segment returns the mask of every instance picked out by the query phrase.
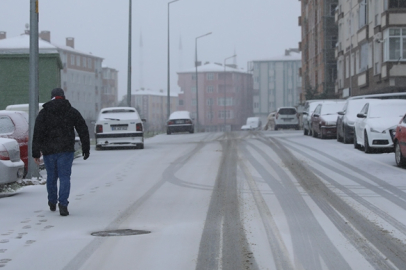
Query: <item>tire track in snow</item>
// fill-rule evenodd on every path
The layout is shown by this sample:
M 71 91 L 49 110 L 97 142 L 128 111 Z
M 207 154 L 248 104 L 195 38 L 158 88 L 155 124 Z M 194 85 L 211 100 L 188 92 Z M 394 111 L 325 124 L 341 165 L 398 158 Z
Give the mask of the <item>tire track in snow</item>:
M 279 140 L 271 138 L 265 138 L 260 141 L 276 150 L 285 165 L 292 173 L 296 177 L 300 184 L 307 192 L 320 208 L 324 211 L 326 206 L 331 205 L 337 211 L 359 232 L 363 235 L 368 242 L 368 245 L 357 245 L 357 249 L 363 254 L 372 254 L 364 258 L 372 263 L 376 269 L 393 269 L 393 265 L 402 270 L 406 264 L 406 253 L 405 255 L 406 246 L 391 236 L 382 232 L 380 228 L 350 206 L 345 201 L 332 191 L 312 172 L 303 165 Z M 374 249 L 369 247 L 369 243 L 380 252 L 378 254 Z M 349 239 L 354 236 L 344 234 Z M 340 224 L 332 220 L 337 227 Z M 327 212 L 327 216 L 332 217 Z
M 342 269 L 352 269 L 331 241 L 324 231 L 288 174 L 260 148 L 250 143 L 246 143 L 264 158 L 276 173 L 278 179 L 273 175 L 245 148 L 243 152 L 250 163 L 266 182 L 273 192 L 285 214 L 286 219 L 289 226 L 295 260 L 294 264 L 296 269 L 306 269 L 319 270 L 323 269 L 320 258 L 320 256 L 329 269 L 334 269 L 338 266 Z M 282 152 L 273 146 L 270 148 L 279 156 Z
M 248 269 L 259 269 L 249 249 L 249 245 L 245 234 L 240 215 L 239 202 L 239 193 L 237 185 L 237 149 L 236 144 L 238 139 L 235 138 L 235 134 L 227 132 L 225 140 L 221 141 L 223 150 L 222 154 L 222 158 L 209 207 L 206 220 L 201 239 L 196 267 L 197 270 L 208 269 L 212 270 L 217 269 L 231 270 Z

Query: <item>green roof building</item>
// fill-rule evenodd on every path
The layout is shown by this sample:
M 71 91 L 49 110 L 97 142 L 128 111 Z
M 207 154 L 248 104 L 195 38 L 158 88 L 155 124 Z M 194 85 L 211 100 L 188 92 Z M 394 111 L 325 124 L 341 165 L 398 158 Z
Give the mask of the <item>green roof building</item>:
M 5 33 L 0 33 L 0 110 L 5 109 L 8 105 L 29 103 L 29 52 L 30 36 L 26 34 L 20 36 L 9 38 L 5 38 Z M 50 100 L 50 93 L 53 88 L 61 87 L 61 69 L 63 68 L 59 53 L 56 47 L 49 43 L 39 39 L 39 102 L 43 103 Z

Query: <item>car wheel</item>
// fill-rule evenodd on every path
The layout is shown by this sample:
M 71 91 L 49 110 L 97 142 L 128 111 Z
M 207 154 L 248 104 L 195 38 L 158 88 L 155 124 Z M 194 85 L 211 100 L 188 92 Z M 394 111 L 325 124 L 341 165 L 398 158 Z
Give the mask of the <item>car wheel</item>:
M 394 149 L 395 153 L 395 157 L 396 165 L 399 167 L 406 167 L 406 159 L 402 154 L 399 142 L 397 140 L 393 143 L 395 144 Z
M 102 150 L 102 146 L 100 145 L 96 145 L 95 150 Z
M 278 126 L 275 126 L 274 130 L 278 130 Z
M 304 135 L 308 135 L 309 131 L 305 128 L 304 129 Z
M 369 145 L 367 133 L 365 130 L 364 137 L 364 152 L 367 153 L 371 153 L 372 151 L 371 147 Z
M 312 136 L 313 132 L 312 134 L 312 129 L 309 129 L 308 133 L 309 131 L 308 135 L 311 136 Z
M 170 135 L 172 133 L 169 131 L 167 131 L 167 135 Z
M 138 147 L 136 148 L 140 149 L 144 149 L 144 144 L 143 143 L 136 146 Z
M 337 128 L 336 138 L 338 142 L 341 142 L 342 140 L 342 138 L 339 134 L 338 130 Z
M 325 136 L 327 135 L 323 134 L 323 131 L 321 127 L 320 128 L 320 137 L 321 139 L 325 139 L 327 137 Z
M 345 126 L 343 129 L 343 143 L 346 144 L 350 143 L 350 139 L 349 141 L 347 134 L 346 136 L 347 133 L 345 129 Z
M 353 142 L 355 150 L 356 149 L 360 149 L 360 145 L 357 143 L 357 139 L 355 129 L 354 131 L 354 138 Z
M 316 133 L 314 130 L 314 129 L 312 129 L 312 137 L 318 137 L 317 131 Z

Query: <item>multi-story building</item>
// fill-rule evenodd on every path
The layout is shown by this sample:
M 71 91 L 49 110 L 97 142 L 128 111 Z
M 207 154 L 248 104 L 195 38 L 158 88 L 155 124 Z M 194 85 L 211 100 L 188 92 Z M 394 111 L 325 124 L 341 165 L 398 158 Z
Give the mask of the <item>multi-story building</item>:
M 166 123 L 168 119 L 167 114 L 167 92 L 163 90 L 156 91 L 148 89 L 135 90 L 131 98 L 131 103 L 137 110 L 142 118 L 147 120 L 145 124 L 147 131 L 161 132 L 165 132 Z M 173 112 L 177 110 L 178 100 L 178 95 L 175 93 L 170 93 L 170 112 Z M 125 101 L 128 97 L 124 96 L 123 101 Z
M 75 108 L 78 109 L 89 125 L 91 121 L 95 120 L 101 108 L 102 70 L 102 64 L 103 58 L 79 51 L 75 47 L 75 41 L 73 37 L 68 37 L 66 40 L 66 45 L 51 44 L 58 48 L 63 67 L 61 74 L 62 89 L 63 87 L 66 97 Z M 41 39 L 50 43 L 51 43 L 51 33 L 48 31 L 42 31 L 39 35 Z
M 102 69 L 102 83 L 101 104 L 101 108 L 112 107 L 117 106 L 118 102 L 118 71 L 115 69 L 103 66 Z
M 19 104 L 25 104 L 29 103 L 29 55 L 30 41 L 29 32 L 19 36 L 7 38 L 6 32 L 0 31 L 0 110 L 5 109 L 8 105 Z M 38 63 L 39 81 L 38 97 L 41 104 L 50 100 L 50 93 L 52 89 L 61 86 L 61 75 L 62 63 L 57 48 L 51 44 L 40 40 L 39 43 L 39 59 Z
M 335 50 L 337 42 L 338 32 L 338 27 L 335 22 L 335 11 L 339 0 L 301 0 L 301 15 L 299 18 L 299 26 L 301 26 L 301 42 L 299 42 L 299 48 L 302 53 L 302 65 L 300 73 L 302 80 L 302 90 L 301 103 L 306 99 L 319 98 L 330 98 L 335 96 L 335 84 L 337 76 L 337 63 L 335 57 Z
M 179 103 L 178 110 L 185 110 L 191 112 L 192 117 L 199 121 L 199 130 L 208 131 L 238 130 L 245 124 L 247 117 L 252 116 L 252 75 L 236 68 L 234 65 L 226 66 L 219 64 L 205 63 L 207 64 L 198 67 L 197 78 L 196 77 L 196 69 L 194 69 L 182 72 L 178 72 L 178 84 L 181 88 L 181 93 L 179 96 Z M 197 118 L 197 103 L 199 113 Z M 198 84 L 196 89 L 196 78 Z
M 300 103 L 301 85 L 301 78 L 299 75 L 299 69 L 301 66 L 301 53 L 296 49 L 285 50 L 285 55 L 268 59 L 256 60 L 249 63 L 250 69 L 253 73 L 254 82 L 253 83 L 253 112 L 255 116 L 260 117 L 263 123 L 267 123 L 267 116 L 272 112 L 276 111 L 278 107 L 289 106 L 295 107 Z
M 338 74 L 336 86 L 336 92 L 340 97 L 357 96 L 357 95 L 406 91 L 406 1 L 394 0 L 340 0 L 336 12 L 336 22 L 339 28 L 338 43 L 336 50 L 336 54 Z

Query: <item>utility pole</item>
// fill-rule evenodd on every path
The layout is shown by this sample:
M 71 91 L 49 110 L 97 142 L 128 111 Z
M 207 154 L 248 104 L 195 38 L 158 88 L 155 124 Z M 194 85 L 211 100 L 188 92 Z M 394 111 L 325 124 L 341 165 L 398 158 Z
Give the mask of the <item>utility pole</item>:
M 131 76 L 132 72 L 131 57 L 132 41 L 131 43 L 132 35 L 132 0 L 129 0 L 129 23 L 128 42 L 128 69 L 127 88 L 127 106 L 130 107 L 131 107 Z
M 30 0 L 30 45 L 29 68 L 29 133 L 28 156 L 28 171 L 27 169 L 26 179 L 30 179 L 34 177 L 39 177 L 39 171 L 38 167 L 34 161 L 32 157 L 32 146 L 34 130 L 36 116 L 37 116 L 39 108 L 39 75 L 38 66 L 39 56 L 38 33 L 38 27 L 39 13 L 38 0 Z

